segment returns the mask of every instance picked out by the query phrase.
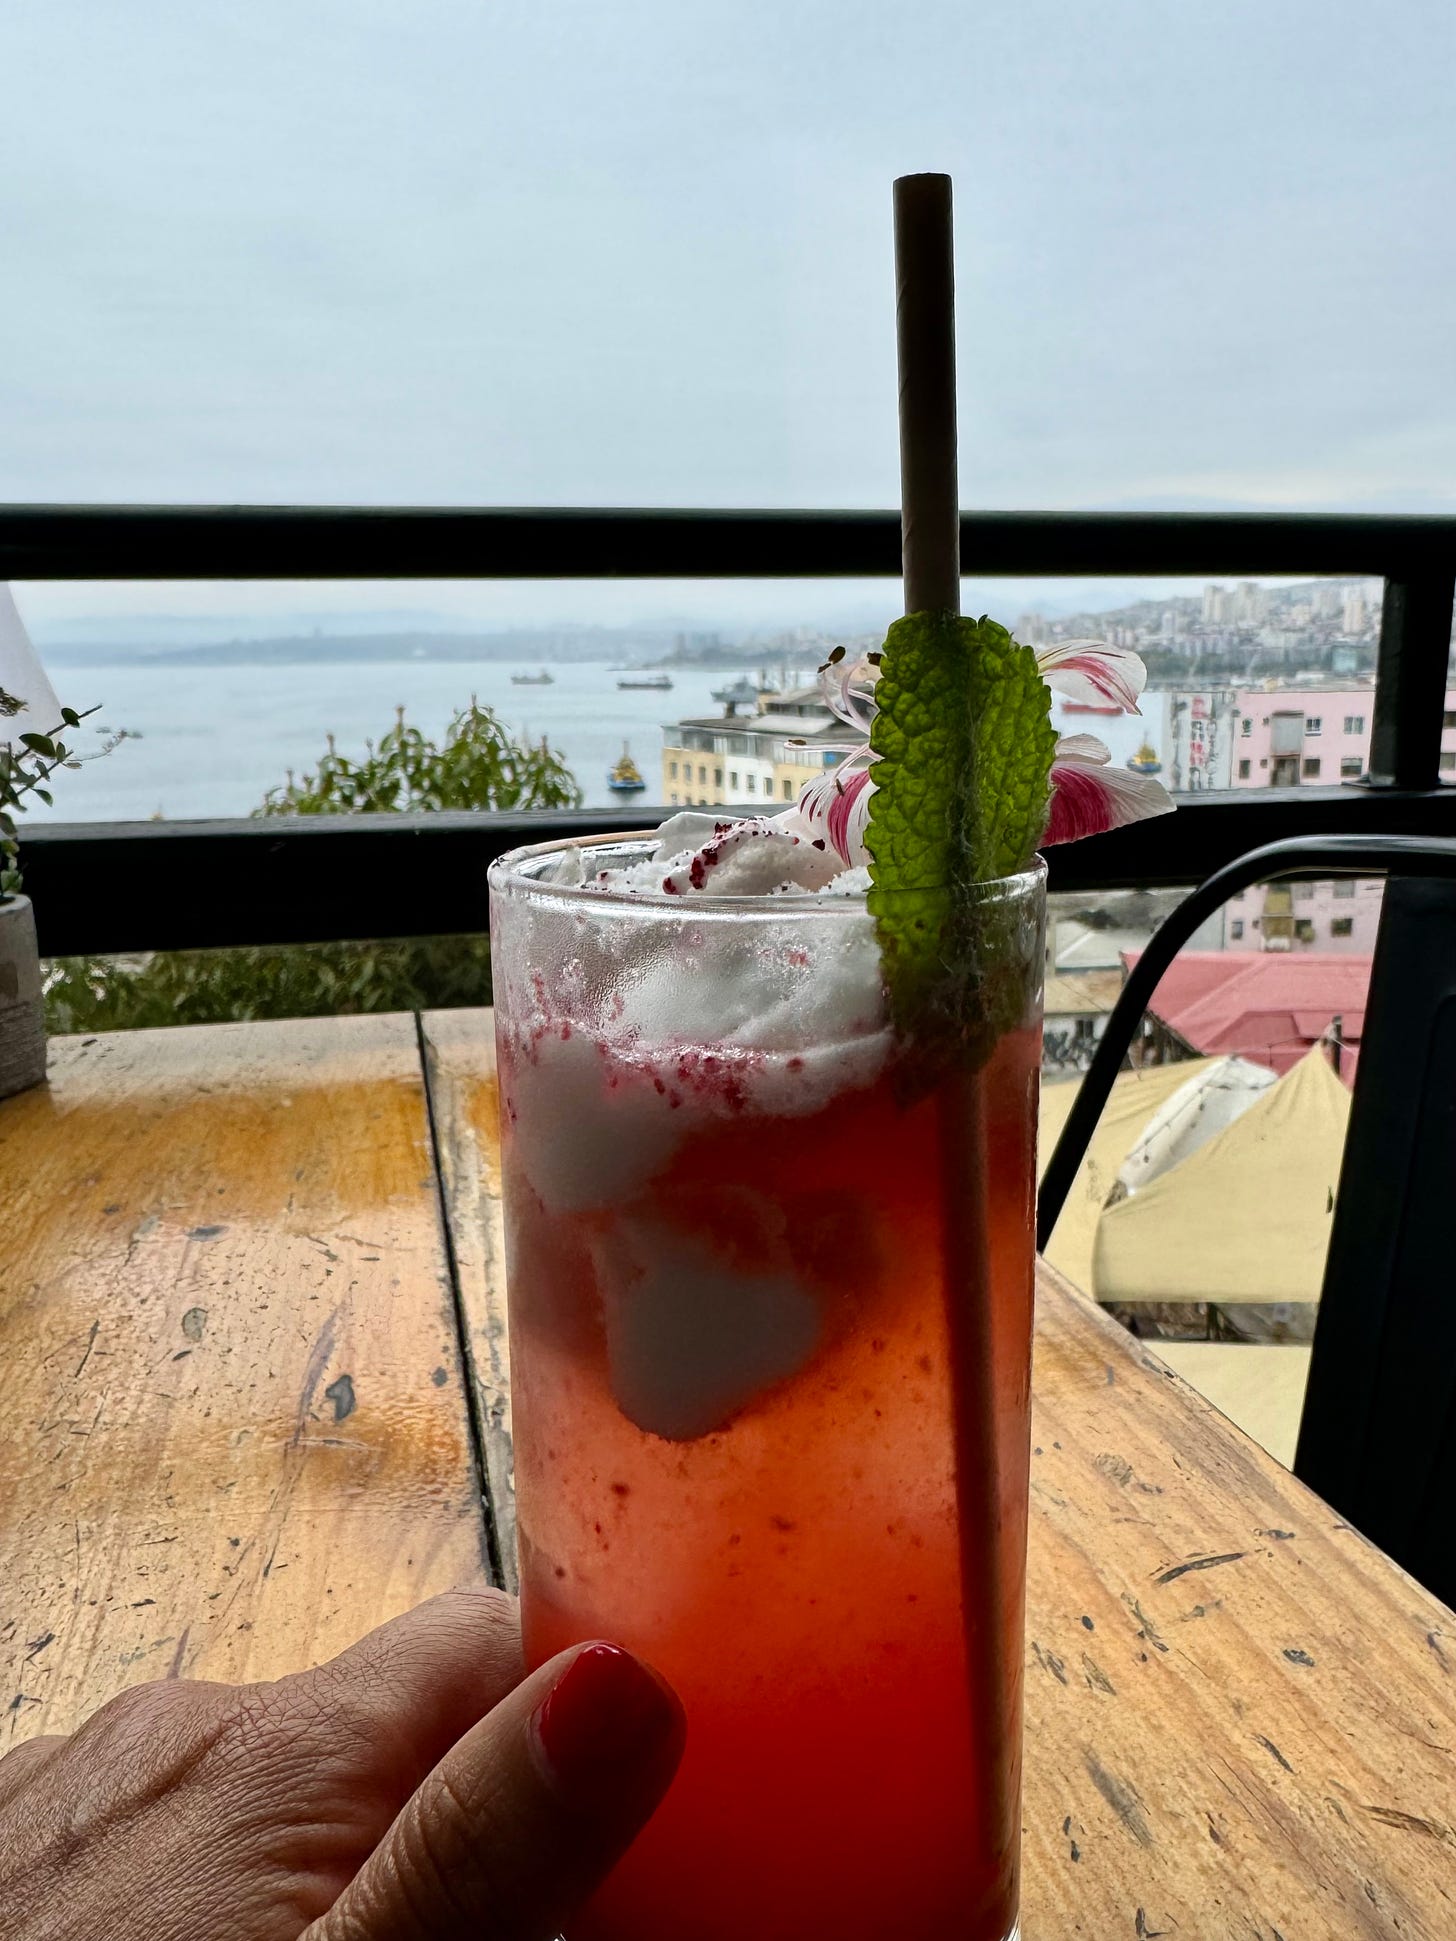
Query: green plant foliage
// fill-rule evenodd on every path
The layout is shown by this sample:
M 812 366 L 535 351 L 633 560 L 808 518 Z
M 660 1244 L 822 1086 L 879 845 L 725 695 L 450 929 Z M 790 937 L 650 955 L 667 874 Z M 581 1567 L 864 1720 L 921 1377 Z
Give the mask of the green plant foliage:
M 455 1007 L 490 1002 L 489 943 L 484 935 L 161 953 L 142 959 L 80 958 L 56 960 L 49 968 L 46 993 L 48 1028 L 68 1033 L 197 1023 Z M 401 708 L 392 727 L 356 761 L 340 753 L 331 735 L 316 770 L 268 792 L 258 816 L 479 809 L 560 809 L 579 807 L 582 793 L 565 761 L 545 743 L 522 743 L 494 713 L 471 699 L 437 744 L 407 722 Z
M 485 935 L 157 953 L 144 961 L 89 957 L 54 960 L 46 981 L 47 1025 L 53 1033 L 73 1033 L 275 1018 L 322 1016 L 478 1005 L 491 1001 L 489 945 Z
M 51 807 L 53 796 L 45 785 L 59 768 L 79 768 L 80 760 L 60 738 L 63 731 L 79 728 L 83 715 L 64 707 L 62 723 L 49 734 L 24 730 L 14 738 L 0 739 L 0 903 L 19 893 L 24 882 L 18 864 L 18 837 L 16 817 L 26 809 L 29 795 Z M 13 720 L 23 712 L 25 703 L 0 687 L 0 720 Z M 122 732 L 110 738 L 100 753 L 107 753 L 126 736 Z
M 406 722 L 404 708 L 397 709 L 395 724 L 356 762 L 339 753 L 332 735 L 316 771 L 268 792 L 258 815 L 482 809 L 496 810 L 570 808 L 581 805 L 581 792 L 569 768 L 544 740 L 533 744 L 517 739 L 493 711 L 474 701 L 455 715 L 439 745 Z
M 1032 653 L 995 622 L 944 613 L 920 613 L 895 621 L 888 631 L 876 689 L 871 746 L 878 758 L 865 840 L 872 859 L 868 906 L 876 921 L 893 1009 L 900 1028 L 912 1037 L 962 1045 L 977 1057 L 1007 1021 L 1000 1012 L 1022 1007 L 1020 974 L 1000 978 L 986 914 L 992 908 L 977 888 L 1028 865 L 1045 824 L 1056 735 L 1049 718 L 1049 693 Z

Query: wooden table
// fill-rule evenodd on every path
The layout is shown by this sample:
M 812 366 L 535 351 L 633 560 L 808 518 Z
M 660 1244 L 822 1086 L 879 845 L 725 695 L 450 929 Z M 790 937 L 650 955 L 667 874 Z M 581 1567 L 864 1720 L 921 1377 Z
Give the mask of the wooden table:
M 55 1044 L 51 1087 L 0 1105 L 0 1354 L 5 1384 L 0 1440 L 0 1745 L 69 1727 L 125 1683 L 161 1676 L 263 1678 L 333 1653 L 368 1627 L 446 1585 L 486 1573 L 508 1581 L 514 1540 L 490 1020 L 477 1012 L 124 1034 Z M 1027 1630 L 1026 1941 L 1167 1936 L 1288 1941 L 1456 1935 L 1456 1619 L 1049 1269 L 1041 1272 Z

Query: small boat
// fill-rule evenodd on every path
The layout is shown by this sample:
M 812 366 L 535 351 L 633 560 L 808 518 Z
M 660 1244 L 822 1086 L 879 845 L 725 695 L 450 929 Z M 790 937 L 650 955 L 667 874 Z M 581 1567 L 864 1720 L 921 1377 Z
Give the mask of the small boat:
M 1155 750 L 1149 742 L 1144 740 L 1135 755 L 1128 758 L 1125 764 L 1130 771 L 1140 775 L 1155 776 L 1162 772 L 1162 764 Z
M 1084 714 L 1102 716 L 1117 716 L 1125 711 L 1118 705 L 1107 705 L 1075 700 L 1063 700 L 1061 703 L 1062 711 L 1067 714 Z
M 624 743 L 623 755 L 608 774 L 608 788 L 615 794 L 636 794 L 645 790 L 646 784 L 630 753 L 628 745 Z
M 554 684 L 554 677 L 548 669 L 543 668 L 534 673 L 516 673 L 511 676 L 512 685 L 524 686 L 529 685 L 545 685 Z
M 671 678 L 666 672 L 660 673 L 636 675 L 618 679 L 617 686 L 619 690 L 670 691 L 673 685 Z

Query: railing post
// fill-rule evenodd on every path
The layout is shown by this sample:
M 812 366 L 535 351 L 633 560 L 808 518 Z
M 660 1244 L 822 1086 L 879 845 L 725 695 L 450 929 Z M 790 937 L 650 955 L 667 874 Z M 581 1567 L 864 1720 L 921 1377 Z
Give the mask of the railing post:
M 1385 580 L 1370 758 L 1364 783 L 1372 788 L 1427 789 L 1438 781 L 1440 744 L 1451 641 L 1455 581 L 1451 570 Z

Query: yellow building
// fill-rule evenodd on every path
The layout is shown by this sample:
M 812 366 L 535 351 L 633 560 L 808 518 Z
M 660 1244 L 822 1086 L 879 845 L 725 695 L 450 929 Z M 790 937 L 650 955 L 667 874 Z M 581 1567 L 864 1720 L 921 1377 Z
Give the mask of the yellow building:
M 725 701 L 722 716 L 687 719 L 664 727 L 663 800 L 670 806 L 730 806 L 776 812 L 795 801 L 804 785 L 841 760 L 842 750 L 823 747 L 823 741 L 841 741 L 846 730 L 827 710 L 817 687 L 761 696 L 743 684 L 714 696 Z M 738 712 L 751 704 L 753 712 Z

